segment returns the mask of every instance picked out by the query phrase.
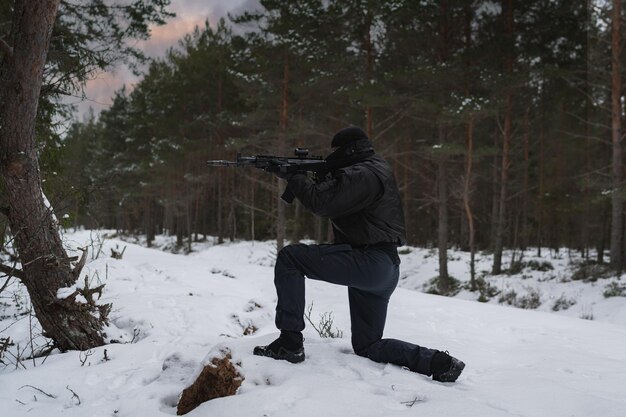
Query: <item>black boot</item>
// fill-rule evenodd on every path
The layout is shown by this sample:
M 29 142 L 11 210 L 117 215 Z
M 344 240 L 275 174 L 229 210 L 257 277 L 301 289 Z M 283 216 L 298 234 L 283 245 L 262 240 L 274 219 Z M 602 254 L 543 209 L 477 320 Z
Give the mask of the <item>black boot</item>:
M 280 337 L 268 345 L 266 346 L 258 346 L 253 349 L 253 354 L 259 356 L 264 356 L 279 360 L 285 360 L 292 363 L 299 363 L 305 361 L 305 356 L 303 344 L 303 335 L 299 332 L 282 331 Z
M 462 372 L 465 366 L 463 362 L 451 356 L 446 352 L 437 351 L 433 356 L 431 363 L 431 371 L 433 380 L 441 382 L 455 382 Z

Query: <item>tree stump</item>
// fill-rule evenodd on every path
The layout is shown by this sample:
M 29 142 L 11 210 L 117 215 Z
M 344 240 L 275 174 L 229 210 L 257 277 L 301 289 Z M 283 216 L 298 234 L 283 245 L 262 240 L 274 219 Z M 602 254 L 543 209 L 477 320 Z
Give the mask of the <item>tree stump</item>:
M 231 362 L 231 356 L 228 352 L 224 357 L 217 357 L 212 359 L 210 363 L 206 365 L 192 385 L 183 390 L 182 394 L 177 407 L 177 415 L 183 415 L 191 411 L 204 402 L 217 398 L 234 395 L 244 380 L 243 376 L 239 373 Z

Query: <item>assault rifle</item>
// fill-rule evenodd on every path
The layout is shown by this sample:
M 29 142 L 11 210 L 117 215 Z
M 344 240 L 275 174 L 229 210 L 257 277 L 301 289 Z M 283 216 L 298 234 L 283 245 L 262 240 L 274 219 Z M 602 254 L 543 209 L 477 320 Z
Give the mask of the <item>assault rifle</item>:
M 213 160 L 206 162 L 210 166 L 243 167 L 252 167 L 263 170 L 267 172 L 285 174 L 300 172 L 310 172 L 317 173 L 326 172 L 330 169 L 328 163 L 320 156 L 316 156 L 310 157 L 308 149 L 302 148 L 296 148 L 294 152 L 294 157 L 287 157 L 268 155 L 260 155 L 248 157 L 244 156 L 238 153 L 235 161 L 219 160 Z M 286 203 L 292 203 L 295 196 L 287 190 L 281 197 Z
M 306 173 L 314 173 L 318 179 L 323 177 L 328 173 L 332 171 L 352 164 L 358 161 L 374 154 L 373 148 L 357 151 L 351 151 L 339 158 L 333 158 L 332 155 L 325 159 L 320 156 L 310 157 L 308 149 L 302 148 L 296 148 L 294 152 L 295 157 L 287 157 L 268 155 L 261 155 L 246 157 L 238 153 L 235 161 L 219 160 L 213 160 L 206 162 L 210 166 L 241 167 L 252 167 L 273 173 L 287 174 L 299 172 Z M 281 197 L 286 203 L 292 203 L 295 197 L 287 188 Z

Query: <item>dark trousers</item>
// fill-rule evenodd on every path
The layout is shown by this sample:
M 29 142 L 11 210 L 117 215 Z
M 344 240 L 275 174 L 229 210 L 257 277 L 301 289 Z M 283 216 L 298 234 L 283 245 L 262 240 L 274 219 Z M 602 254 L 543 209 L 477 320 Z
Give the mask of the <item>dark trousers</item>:
M 276 311 L 276 325 L 278 329 L 288 331 L 302 331 L 305 326 L 304 320 L 305 298 L 305 277 L 348 287 L 351 322 L 351 340 L 355 353 L 377 362 L 396 364 L 425 375 L 430 375 L 430 362 L 435 350 L 394 339 L 382 339 L 386 318 L 388 302 L 398 282 L 399 268 L 384 251 L 376 249 L 353 249 L 349 244 L 317 245 L 288 245 L 279 252 L 275 268 L 275 285 L 277 290 L 278 300 Z

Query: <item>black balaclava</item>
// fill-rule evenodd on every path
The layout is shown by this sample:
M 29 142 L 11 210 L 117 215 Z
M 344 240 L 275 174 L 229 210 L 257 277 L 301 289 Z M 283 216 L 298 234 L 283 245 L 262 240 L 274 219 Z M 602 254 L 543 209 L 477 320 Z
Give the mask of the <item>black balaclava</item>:
M 335 150 L 325 159 L 328 161 L 343 159 L 350 159 L 354 162 L 374 153 L 372 145 L 366 133 L 358 127 L 351 126 L 341 130 L 335 134 L 330 145 Z
M 332 140 L 331 145 L 332 148 L 339 148 L 351 143 L 362 139 L 369 140 L 368 136 L 363 130 L 359 128 L 354 126 L 350 126 L 341 130 L 335 134 Z

